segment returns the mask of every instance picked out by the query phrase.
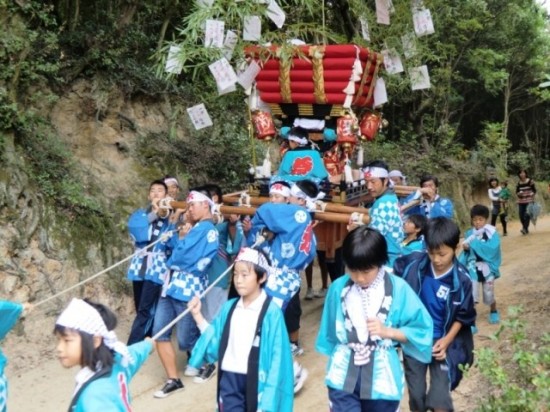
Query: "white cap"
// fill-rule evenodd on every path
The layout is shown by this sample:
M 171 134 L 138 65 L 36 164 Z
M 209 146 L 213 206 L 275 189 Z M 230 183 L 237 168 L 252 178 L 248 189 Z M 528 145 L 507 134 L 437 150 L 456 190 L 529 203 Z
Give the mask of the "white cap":
M 252 263 L 261 267 L 267 272 L 269 273 L 270 269 L 270 266 L 267 261 L 264 255 L 254 249 L 245 247 L 241 249 L 234 262 L 239 262 L 239 261 Z
M 103 338 L 103 343 L 109 348 L 121 354 L 126 365 L 134 362 L 126 345 L 118 340 L 114 331 L 109 331 L 106 326 L 99 312 L 92 306 L 83 300 L 75 298 L 73 298 L 70 303 L 57 319 L 56 324 L 70 329 L 87 333 L 93 336 L 99 336 Z

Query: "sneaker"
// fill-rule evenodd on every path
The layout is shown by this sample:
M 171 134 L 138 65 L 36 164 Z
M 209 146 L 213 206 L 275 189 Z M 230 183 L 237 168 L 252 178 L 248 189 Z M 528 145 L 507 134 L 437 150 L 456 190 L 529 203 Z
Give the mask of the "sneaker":
M 317 298 L 324 298 L 326 296 L 327 290 L 326 288 L 322 288 L 315 292 L 314 296 Z
M 489 315 L 489 323 L 492 324 L 498 324 L 500 321 L 500 316 L 498 311 L 496 312 L 491 312 Z
M 196 383 L 204 383 L 211 379 L 215 374 L 216 372 L 216 365 L 213 363 L 209 363 L 211 364 L 206 364 L 202 367 L 200 369 L 198 375 L 194 377 L 193 382 Z
M 188 377 L 194 377 L 198 375 L 199 371 L 198 369 L 193 367 L 189 365 L 187 365 L 185 371 L 184 370 L 184 375 Z
M 165 384 L 162 388 L 161 390 L 155 392 L 154 395 L 155 398 L 165 398 L 170 395 L 176 392 L 180 391 L 184 389 L 184 386 L 180 379 L 168 379 Z
M 308 377 L 308 371 L 300 365 L 297 363 L 295 363 L 294 368 L 294 394 L 298 393 L 302 388 L 304 384 Z
M 522 228 L 520 231 L 523 235 L 526 235 L 527 234 L 526 230 Z
M 307 291 L 305 298 L 305 300 L 311 300 L 313 299 L 315 295 L 313 289 L 314 288 L 308 288 Z
M 290 344 L 293 357 L 295 357 L 300 356 L 304 354 L 304 349 L 298 344 L 291 342 L 291 344 Z

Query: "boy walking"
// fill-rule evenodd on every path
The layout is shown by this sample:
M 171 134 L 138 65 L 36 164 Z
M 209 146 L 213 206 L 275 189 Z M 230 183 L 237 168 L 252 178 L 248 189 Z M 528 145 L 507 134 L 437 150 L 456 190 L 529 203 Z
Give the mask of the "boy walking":
M 458 365 L 470 365 L 473 360 L 473 338 L 471 328 L 475 324 L 476 314 L 472 294 L 472 284 L 465 267 L 458 262 L 455 256 L 460 237 L 460 229 L 451 219 L 439 217 L 428 220 L 425 236 L 427 252 L 407 255 L 397 260 L 394 267 L 395 273 L 402 276 L 418 295 L 434 321 L 432 360 L 428 365 L 404 354 L 405 375 L 409 391 L 409 406 L 411 411 L 425 411 L 429 409 L 436 411 L 453 411 L 451 392 L 458 386 L 463 375 Z M 430 372 L 430 386 L 425 385 L 428 367 Z
M 466 266 L 473 283 L 473 295 L 475 303 L 477 303 L 479 294 L 478 287 L 481 282 L 483 294 L 483 303 L 490 306 L 489 323 L 494 324 L 499 323 L 500 319 L 499 313 L 497 309 L 494 291 L 494 283 L 496 279 L 500 277 L 501 253 L 501 244 L 500 237 L 494 226 L 487 224 L 489 216 L 489 210 L 486 206 L 477 204 L 473 206 L 470 213 L 473 227 L 466 232 L 466 238 L 462 245 L 463 251 L 458 260 Z

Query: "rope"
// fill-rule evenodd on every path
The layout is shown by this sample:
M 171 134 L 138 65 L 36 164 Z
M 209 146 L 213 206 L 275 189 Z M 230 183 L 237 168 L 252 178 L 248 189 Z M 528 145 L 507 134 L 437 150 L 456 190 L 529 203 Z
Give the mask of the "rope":
M 119 261 L 107 268 L 87 278 L 82 281 L 47 298 L 32 305 L 35 307 L 39 306 L 70 291 L 85 284 L 106 273 L 125 262 L 132 259 L 132 258 L 146 250 L 160 241 L 165 240 L 172 235 L 173 231 L 168 231 L 162 235 L 154 242 L 146 246 L 145 248 L 139 249 L 131 255 Z
M 239 206 L 251 207 L 251 203 L 250 202 L 251 198 L 249 194 L 247 193 L 243 193 L 240 195 L 239 202 Z
M 175 318 L 150 339 L 156 340 L 165 333 L 171 328 L 181 319 L 190 312 L 190 308 L 188 308 Z M 212 282 L 199 296 L 201 300 L 216 284 L 220 282 L 223 278 L 233 267 L 235 263 L 232 263 L 229 267 Z M 265 241 L 265 238 L 259 233 L 255 243 L 251 247 L 252 249 L 256 247 Z
M 363 221 L 364 213 L 354 212 L 352 214 L 351 212 L 349 223 L 351 225 L 357 225 L 359 226 L 364 225 Z
M 327 208 L 327 203 L 320 200 L 317 200 L 315 203 L 319 208 L 321 212 L 325 212 L 326 206 Z

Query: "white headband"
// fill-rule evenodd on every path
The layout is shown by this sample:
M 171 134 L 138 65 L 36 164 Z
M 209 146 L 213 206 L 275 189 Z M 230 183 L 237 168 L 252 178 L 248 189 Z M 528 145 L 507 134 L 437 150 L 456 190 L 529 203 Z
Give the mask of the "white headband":
M 295 183 L 290 189 L 290 195 L 297 198 L 302 199 L 306 201 L 306 207 L 309 211 L 313 212 L 317 210 L 317 206 L 315 202 L 325 197 L 325 192 L 320 191 L 316 197 L 310 197 L 298 187 Z
M 389 172 L 389 177 L 398 177 L 404 179 L 405 177 L 402 173 L 401 171 L 397 170 L 391 170 L 393 171 Z
M 387 170 L 383 168 L 379 167 L 368 167 L 363 170 L 364 176 L 366 178 L 388 178 L 389 174 Z
M 308 196 L 295 184 L 293 184 L 290 189 L 290 195 L 297 198 L 307 200 L 308 198 Z
M 179 181 L 178 183 L 177 179 L 170 177 L 172 178 L 168 178 L 164 179 L 164 183 L 167 185 L 168 185 L 172 184 L 177 186 L 178 188 L 179 186 Z
M 290 196 L 290 189 L 288 186 L 275 182 L 277 183 L 273 183 L 270 187 L 269 193 L 272 194 L 279 194 L 286 198 Z
M 214 206 L 214 202 L 209 197 L 204 194 L 197 191 L 191 191 L 188 195 L 186 201 L 187 203 L 196 202 L 202 202 L 204 201 L 208 202 L 211 208 Z
M 289 141 L 293 141 L 303 146 L 307 144 L 308 142 L 308 140 L 307 139 L 293 134 L 289 134 L 288 139 Z
M 256 250 L 251 248 L 245 248 L 247 247 L 241 249 L 234 262 L 238 262 L 240 261 L 244 262 L 248 262 L 259 266 L 269 273 L 270 267 L 264 255 L 263 255 Z
M 114 331 L 109 331 L 106 326 L 99 312 L 92 306 L 83 300 L 75 298 L 73 298 L 65 310 L 61 314 L 56 321 L 56 325 L 62 326 L 71 329 L 87 333 L 93 336 L 98 336 L 103 338 L 103 343 L 109 348 L 122 355 L 124 364 L 134 363 L 126 345 L 118 340 Z

